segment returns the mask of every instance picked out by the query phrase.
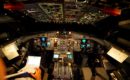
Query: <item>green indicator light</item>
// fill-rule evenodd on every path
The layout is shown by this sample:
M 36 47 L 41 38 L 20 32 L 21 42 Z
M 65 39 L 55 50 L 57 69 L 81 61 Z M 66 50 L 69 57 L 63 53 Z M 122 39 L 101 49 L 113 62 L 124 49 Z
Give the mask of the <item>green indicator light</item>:
M 82 42 L 85 43 L 86 43 L 86 39 L 82 39 Z

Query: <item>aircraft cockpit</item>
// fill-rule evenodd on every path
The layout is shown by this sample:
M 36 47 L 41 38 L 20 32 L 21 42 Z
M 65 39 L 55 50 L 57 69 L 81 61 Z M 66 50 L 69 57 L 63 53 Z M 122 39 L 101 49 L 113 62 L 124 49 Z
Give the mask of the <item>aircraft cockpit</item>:
M 97 38 L 91 35 L 76 32 L 70 31 L 52 31 L 50 32 L 40 33 L 32 35 L 24 36 L 21 37 L 8 43 L 1 46 L 1 51 L 3 59 L 7 67 L 7 74 L 6 78 L 9 80 L 32 80 L 33 78 L 29 73 L 35 73 L 35 68 L 38 67 L 41 69 L 42 80 L 46 78 L 48 79 L 46 80 L 89 80 L 93 79 L 98 80 L 124 80 L 126 79 L 128 74 L 125 73 L 125 69 L 121 65 L 128 61 L 127 60 L 129 57 L 126 52 L 123 52 L 110 43 L 104 40 L 100 39 Z M 47 73 L 49 75 L 44 75 Z

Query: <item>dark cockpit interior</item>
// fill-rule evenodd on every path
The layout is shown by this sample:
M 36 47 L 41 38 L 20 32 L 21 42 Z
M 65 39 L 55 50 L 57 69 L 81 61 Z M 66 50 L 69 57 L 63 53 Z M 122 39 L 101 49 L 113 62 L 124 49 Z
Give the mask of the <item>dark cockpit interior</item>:
M 0 57 L 3 61 L 6 67 L 6 74 L 5 79 L 10 80 L 130 80 L 130 59 L 129 55 L 130 51 L 130 1 L 128 0 L 2 0 L 0 3 Z M 29 73 L 35 74 L 36 72 L 35 68 L 40 68 L 41 72 L 41 79 L 34 79 L 36 78 Z

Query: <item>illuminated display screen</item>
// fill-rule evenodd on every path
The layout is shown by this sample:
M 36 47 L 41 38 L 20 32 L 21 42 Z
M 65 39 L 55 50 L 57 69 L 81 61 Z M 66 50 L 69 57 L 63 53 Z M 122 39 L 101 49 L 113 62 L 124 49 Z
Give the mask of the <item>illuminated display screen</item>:
M 40 44 L 44 47 L 47 47 L 47 43 L 42 42 L 42 44 Z
M 43 41 L 46 41 L 46 37 L 42 37 L 41 40 L 41 41 L 45 42 Z
M 81 49 L 86 47 L 87 46 L 82 44 L 80 45 Z
M 51 44 L 51 42 L 47 42 L 47 46 L 50 46 Z
M 67 52 L 67 54 L 71 54 L 71 52 Z
M 47 41 L 46 43 L 47 38 L 45 37 L 41 37 L 41 44 L 43 47 L 47 47 Z
M 54 54 L 53 58 L 59 58 L 59 55 L 58 54 Z
M 86 43 L 86 39 L 83 39 L 82 42 L 85 43 Z
M 89 44 L 87 44 L 87 47 L 91 47 L 91 45 Z
M 72 54 L 68 54 L 68 58 L 71 59 L 73 59 L 73 55 Z

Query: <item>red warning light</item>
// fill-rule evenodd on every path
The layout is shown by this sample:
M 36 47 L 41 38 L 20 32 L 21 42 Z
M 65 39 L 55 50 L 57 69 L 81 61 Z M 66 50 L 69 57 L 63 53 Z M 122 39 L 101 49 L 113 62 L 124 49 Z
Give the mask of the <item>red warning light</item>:
M 13 3 L 8 3 L 4 4 L 4 9 L 13 10 L 20 10 L 24 8 L 24 4 L 19 2 L 18 3 L 12 4 Z
M 111 15 L 116 16 L 121 15 L 121 9 L 113 8 L 115 9 L 111 8 L 106 8 L 102 9 L 103 12 Z

